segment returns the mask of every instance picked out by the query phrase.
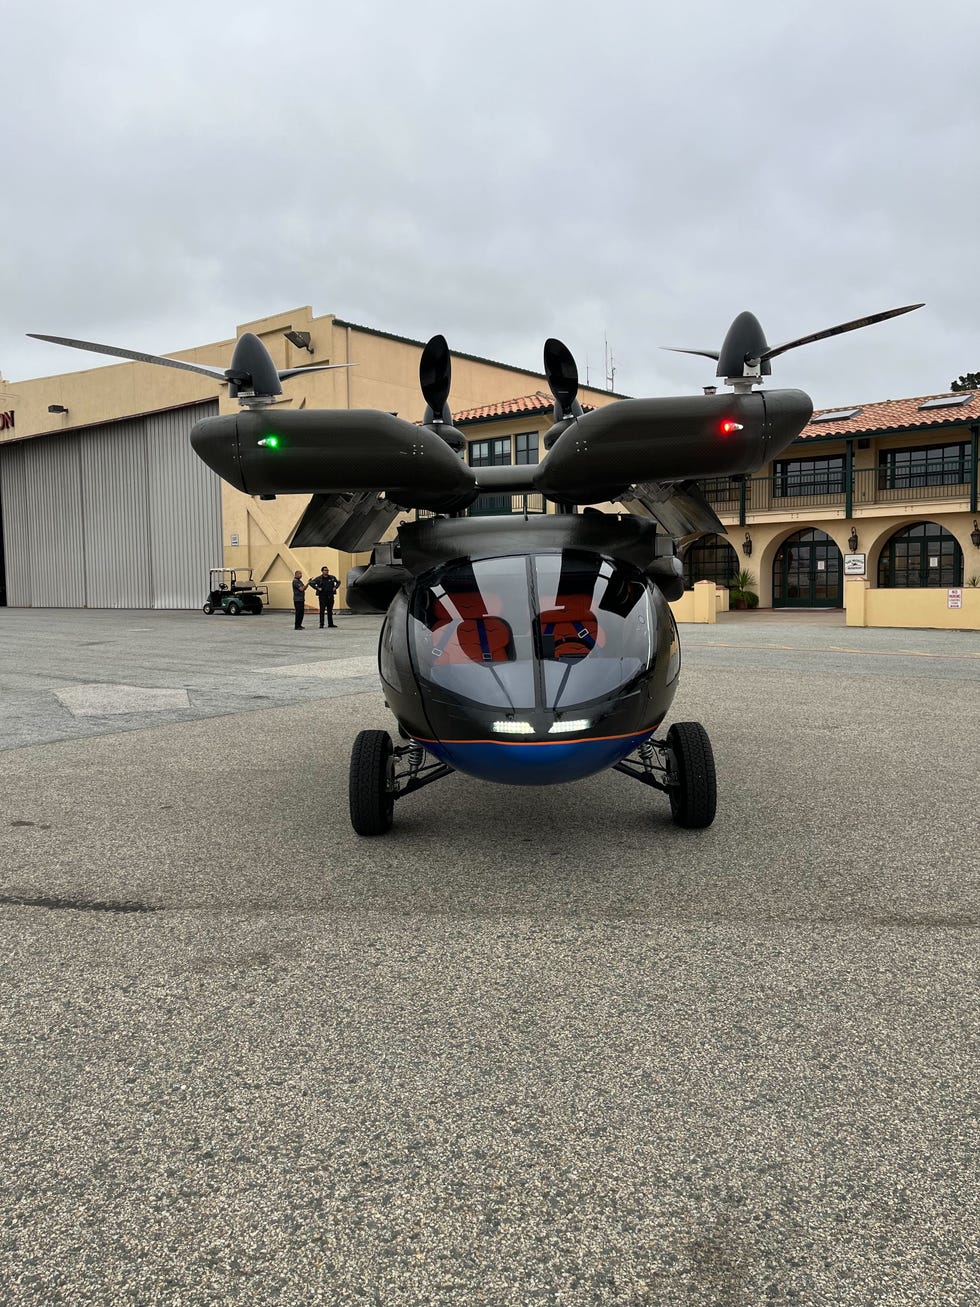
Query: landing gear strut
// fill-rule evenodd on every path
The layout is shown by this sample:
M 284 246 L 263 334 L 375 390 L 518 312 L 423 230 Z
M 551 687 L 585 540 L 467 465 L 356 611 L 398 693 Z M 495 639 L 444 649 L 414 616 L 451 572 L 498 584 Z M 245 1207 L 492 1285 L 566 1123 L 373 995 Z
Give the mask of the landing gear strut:
M 351 822 L 356 834 L 370 837 L 384 834 L 392 828 L 395 800 L 451 773 L 453 768 L 431 759 L 422 746 L 413 741 L 395 748 L 387 730 L 363 730 L 356 736 L 352 752 L 349 775 L 349 801 Z
M 668 794 L 674 824 L 693 829 L 709 827 L 716 816 L 717 798 L 716 772 L 710 740 L 703 726 L 695 722 L 681 722 L 672 725 L 663 741 L 649 739 L 631 755 L 613 768 Z

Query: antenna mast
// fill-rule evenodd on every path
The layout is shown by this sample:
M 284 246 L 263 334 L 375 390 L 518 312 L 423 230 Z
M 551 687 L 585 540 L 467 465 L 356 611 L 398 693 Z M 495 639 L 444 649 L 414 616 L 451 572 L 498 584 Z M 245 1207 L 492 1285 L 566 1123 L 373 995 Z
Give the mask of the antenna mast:
M 604 334 L 605 365 L 606 379 L 606 388 L 610 391 L 614 389 L 615 375 L 615 365 L 612 353 L 610 349 L 607 336 Z

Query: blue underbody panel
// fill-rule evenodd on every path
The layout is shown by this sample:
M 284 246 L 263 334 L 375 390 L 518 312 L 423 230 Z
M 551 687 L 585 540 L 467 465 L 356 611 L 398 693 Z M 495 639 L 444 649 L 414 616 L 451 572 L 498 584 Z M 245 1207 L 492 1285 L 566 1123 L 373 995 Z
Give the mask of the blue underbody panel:
M 575 781 L 606 770 L 627 756 L 654 732 L 648 730 L 624 738 L 583 740 L 526 744 L 490 741 L 450 742 L 422 741 L 427 751 L 456 770 L 487 781 L 516 785 L 548 785 Z

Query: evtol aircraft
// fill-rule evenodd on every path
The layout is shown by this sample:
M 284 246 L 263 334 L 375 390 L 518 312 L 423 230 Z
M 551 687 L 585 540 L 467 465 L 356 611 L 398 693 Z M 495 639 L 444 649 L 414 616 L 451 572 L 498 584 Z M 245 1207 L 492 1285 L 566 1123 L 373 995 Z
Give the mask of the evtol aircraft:
M 475 468 L 464 462 L 466 443 L 450 412 L 451 355 L 445 338 L 435 335 L 421 352 L 420 384 L 426 407 L 421 426 L 380 410 L 272 410 L 283 380 L 318 366 L 279 372 L 262 342 L 250 333 L 240 337 L 227 370 L 62 337 L 36 336 L 54 343 L 203 373 L 228 384 L 242 411 L 201 420 L 191 431 L 191 446 L 212 470 L 246 495 L 312 494 L 320 543 L 349 551 L 372 549 L 370 565 L 353 569 L 347 580 L 347 604 L 354 612 L 384 614 L 377 659 L 387 705 L 396 719 L 399 743 L 385 730 L 361 730 L 352 744 L 348 804 L 354 831 L 366 837 L 390 830 L 396 801 L 456 770 L 485 781 L 519 785 L 546 785 L 579 780 L 611 768 L 667 794 L 674 823 L 686 828 L 707 828 L 716 816 L 716 773 L 709 736 L 698 722 L 675 722 L 659 736 L 674 697 L 681 665 L 679 635 L 669 604 L 684 590 L 677 544 L 724 527 L 698 487 L 702 478 L 749 476 L 785 449 L 803 430 L 814 408 L 801 390 L 762 390 L 772 359 L 801 345 L 880 322 L 922 306 L 909 304 L 770 347 L 755 315 L 743 312 L 732 323 L 719 350 L 683 350 L 711 358 L 729 391 L 671 398 L 622 399 L 585 413 L 579 401 L 577 365 L 565 344 L 550 338 L 544 346 L 544 369 L 556 406 L 542 461 L 533 465 Z M 483 494 L 544 497 L 555 512 L 501 516 L 467 516 Z M 418 511 L 388 543 L 375 543 L 405 509 Z M 626 513 L 595 508 L 619 502 Z

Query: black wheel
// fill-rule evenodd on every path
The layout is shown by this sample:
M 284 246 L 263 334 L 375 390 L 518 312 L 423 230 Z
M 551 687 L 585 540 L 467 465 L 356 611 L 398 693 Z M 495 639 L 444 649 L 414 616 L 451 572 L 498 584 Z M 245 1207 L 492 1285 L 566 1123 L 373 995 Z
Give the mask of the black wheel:
M 242 611 L 240 602 L 236 600 L 232 600 L 227 603 L 226 612 L 230 615 L 239 615 Z
M 377 836 L 385 833 L 392 827 L 395 796 L 393 784 L 394 767 L 392 739 L 384 730 L 364 730 L 357 735 L 352 751 L 349 776 L 349 800 L 351 823 L 356 833 L 363 836 Z
M 673 783 L 669 791 L 672 818 L 676 824 L 688 828 L 702 828 L 710 826 L 716 814 L 717 795 L 716 776 L 713 754 L 708 734 L 699 722 L 680 722 L 671 726 L 667 734 L 666 741 Z
M 214 607 L 210 602 L 206 602 L 203 606 L 202 611 L 206 614 L 211 615 L 214 611 Z
M 255 615 L 259 615 L 263 610 L 263 604 L 262 600 L 256 598 L 251 601 L 249 611 Z

